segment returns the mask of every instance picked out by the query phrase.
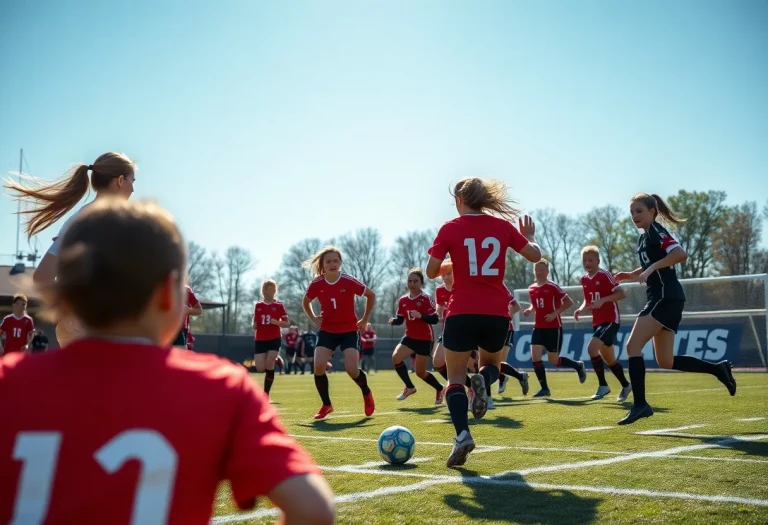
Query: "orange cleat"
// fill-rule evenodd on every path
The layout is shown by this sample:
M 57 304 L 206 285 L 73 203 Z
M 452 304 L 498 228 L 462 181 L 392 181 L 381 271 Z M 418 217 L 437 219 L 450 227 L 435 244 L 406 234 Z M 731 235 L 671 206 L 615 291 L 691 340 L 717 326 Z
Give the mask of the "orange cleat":
M 364 395 L 364 407 L 365 415 L 369 417 L 374 413 L 375 409 L 375 404 L 372 392 L 371 391 L 368 395 Z

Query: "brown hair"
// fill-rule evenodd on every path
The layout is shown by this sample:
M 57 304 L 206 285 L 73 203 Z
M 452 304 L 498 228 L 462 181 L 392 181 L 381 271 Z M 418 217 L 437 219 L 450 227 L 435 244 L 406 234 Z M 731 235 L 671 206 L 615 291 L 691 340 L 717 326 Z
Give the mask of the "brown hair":
M 423 285 L 425 281 L 424 273 L 423 273 L 422 269 L 417 267 L 418 268 L 412 268 L 408 273 L 408 277 L 415 274 L 419 277 L 422 284 Z
M 18 301 L 23 301 L 28 304 L 28 299 L 26 295 L 22 294 L 15 294 L 12 299 L 12 304 L 14 304 Z
M 493 179 L 484 179 L 473 177 L 463 179 L 457 182 L 452 192 L 452 196 L 460 198 L 469 209 L 480 211 L 489 211 L 509 220 L 517 219 L 522 211 L 511 205 L 515 202 L 508 198 L 508 191 L 505 182 Z
M 655 210 L 654 218 L 655 220 L 659 215 L 665 223 L 672 224 L 681 224 L 687 221 L 686 219 L 678 216 L 665 202 L 661 197 L 656 194 L 637 193 L 631 200 L 631 203 L 640 202 L 646 206 L 650 210 Z
M 46 286 L 46 297 L 51 296 L 54 310 L 66 304 L 84 325 L 94 328 L 105 328 L 117 321 L 137 318 L 146 307 L 157 287 L 170 275 L 175 274 L 179 285 L 186 280 L 186 250 L 183 238 L 172 216 L 156 204 L 110 198 L 97 201 L 75 218 L 63 235 L 57 262 L 57 280 Z
M 127 177 L 134 175 L 135 163 L 124 154 L 110 152 L 100 155 L 92 165 L 80 164 L 69 171 L 67 175 L 60 179 L 49 183 L 44 183 L 30 179 L 32 186 L 6 179 L 4 187 L 14 193 L 16 198 L 32 202 L 35 207 L 19 212 L 30 215 L 26 225 L 26 231 L 29 238 L 47 228 L 72 209 L 87 193 L 90 185 L 97 193 L 109 187 L 112 180 L 121 176 Z M 91 171 L 90 180 L 87 171 Z
M 325 274 L 324 263 L 324 259 L 327 254 L 335 253 L 343 263 L 343 259 L 341 251 L 337 248 L 333 246 L 325 246 L 310 258 L 302 264 L 302 267 L 311 269 L 316 276 L 320 276 Z
M 267 279 L 262 282 L 261 289 L 261 293 L 263 298 L 264 296 L 264 291 L 267 286 L 273 286 L 275 290 L 275 294 L 277 294 L 278 289 L 278 285 L 276 281 L 271 279 Z

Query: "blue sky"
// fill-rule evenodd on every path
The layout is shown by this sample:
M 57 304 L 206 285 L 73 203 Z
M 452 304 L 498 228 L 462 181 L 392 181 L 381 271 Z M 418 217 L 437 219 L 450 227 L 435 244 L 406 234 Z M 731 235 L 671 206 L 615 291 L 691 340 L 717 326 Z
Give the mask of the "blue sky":
M 624 207 L 636 191 L 671 194 L 679 190 L 727 190 L 730 203 L 766 199 L 768 185 L 768 1 L 523 1 L 259 2 L 255 1 L 39 1 L 0 3 L 0 173 L 18 169 L 18 148 L 23 147 L 33 174 L 54 179 L 76 161 L 92 162 L 104 150 L 124 151 L 139 163 L 136 197 L 156 199 L 174 213 L 188 238 L 217 251 L 235 243 L 249 249 L 258 261 L 257 274 L 266 275 L 276 269 L 287 246 L 304 237 L 329 238 L 360 227 L 378 227 L 387 243 L 404 231 L 438 226 L 456 214 L 446 188 L 465 174 L 506 179 L 516 200 L 527 210 L 549 206 L 573 215 L 610 202 Z M 15 204 L 5 194 L 0 199 L 0 254 L 12 254 L 15 244 Z M 57 227 L 40 235 L 39 246 L 45 251 Z

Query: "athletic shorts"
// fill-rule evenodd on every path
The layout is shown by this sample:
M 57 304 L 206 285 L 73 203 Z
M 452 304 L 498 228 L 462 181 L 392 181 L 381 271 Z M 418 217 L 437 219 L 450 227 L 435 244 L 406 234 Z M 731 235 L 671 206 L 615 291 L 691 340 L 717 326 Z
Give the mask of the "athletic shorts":
M 187 344 L 187 334 L 188 332 L 186 328 L 182 328 L 177 335 L 175 339 L 172 344 L 172 346 L 177 347 L 182 347 L 186 348 Z
M 469 352 L 481 348 L 491 353 L 496 353 L 503 349 L 509 326 L 509 317 L 480 314 L 460 314 L 447 317 L 443 337 L 443 345 L 449 350 L 459 352 Z
M 281 338 L 277 338 L 272 340 L 259 341 L 257 340 L 254 342 L 255 344 L 254 354 L 264 354 L 270 351 L 280 352 L 281 344 Z
M 562 326 L 558 328 L 534 328 L 532 332 L 531 345 L 539 345 L 544 347 L 549 352 L 557 353 L 561 352 L 563 331 Z
M 314 357 L 315 347 L 313 347 L 305 346 L 303 352 L 302 357 L 304 358 L 313 359 Z
M 637 316 L 642 316 L 651 315 L 657 321 L 667 330 L 677 333 L 682 318 L 682 314 L 684 309 L 685 301 L 668 299 L 649 300 L 643 309 Z
M 298 353 L 298 348 L 286 347 L 286 354 L 288 357 L 292 357 Z
M 593 338 L 599 339 L 604 345 L 609 347 L 614 345 L 615 339 L 620 325 L 617 323 L 612 323 L 604 323 L 593 327 Z
M 506 339 L 505 346 L 513 346 L 514 334 L 514 330 L 509 330 L 507 334 Z
M 404 346 L 412 350 L 412 354 L 424 356 L 429 356 L 431 353 L 433 342 L 432 340 L 420 340 L 414 339 L 406 336 L 401 339 L 399 344 Z
M 375 347 L 370 347 L 368 348 L 363 348 L 361 351 L 363 356 L 374 356 L 375 351 Z
M 337 347 L 340 347 L 342 351 L 348 349 L 357 349 L 358 341 L 358 332 L 332 333 L 320 330 L 318 334 L 318 340 L 317 347 L 323 347 L 335 351 Z

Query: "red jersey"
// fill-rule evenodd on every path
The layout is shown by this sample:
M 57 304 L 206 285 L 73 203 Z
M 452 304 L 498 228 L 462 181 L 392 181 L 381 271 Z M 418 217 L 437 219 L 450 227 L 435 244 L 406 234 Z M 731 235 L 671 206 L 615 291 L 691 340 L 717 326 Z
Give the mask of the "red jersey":
M 3 345 L 5 353 L 17 352 L 21 352 L 27 343 L 29 335 L 34 331 L 34 323 L 31 317 L 26 314 L 19 318 L 12 314 L 5 316 L 0 324 L 0 330 L 5 336 L 5 341 Z
M 285 341 L 285 346 L 288 348 L 296 348 L 297 346 L 299 336 L 298 333 L 289 331 L 284 335 Z
M 505 262 L 507 247 L 519 252 L 528 244 L 527 239 L 507 220 L 481 213 L 482 214 L 466 214 L 445 223 L 440 229 L 428 253 L 433 257 L 443 261 L 449 253 L 453 264 L 454 279 L 452 293 L 445 317 L 462 314 L 479 314 L 509 317 L 508 310 L 508 291 L 504 285 Z
M 190 286 L 185 286 L 186 290 L 186 305 L 189 307 L 196 307 L 200 305 L 200 303 Z M 191 320 L 189 315 L 185 318 L 184 327 L 185 329 L 189 330 Z
M 433 326 L 419 318 L 412 318 L 409 314 L 410 311 L 417 311 L 422 315 L 431 315 L 436 313 L 436 305 L 432 298 L 422 292 L 413 299 L 408 293 L 400 298 L 398 304 L 397 316 L 402 316 L 405 320 L 405 336 L 417 340 L 426 340 L 430 341 L 434 340 L 434 333 Z
M 320 303 L 322 320 L 320 330 L 331 333 L 357 332 L 357 316 L 355 310 L 355 296 L 362 296 L 366 290 L 366 286 L 358 280 L 346 274 L 340 274 L 339 278 L 333 283 L 328 282 L 324 276 L 318 277 L 311 282 L 306 293 L 306 297 L 311 300 L 318 299 Z
M 594 300 L 611 295 L 619 287 L 619 283 L 615 279 L 611 273 L 599 268 L 595 275 L 591 278 L 588 274 L 581 277 L 581 282 L 587 306 L 591 305 Z M 614 302 L 607 302 L 597 309 L 592 310 L 592 318 L 593 326 L 597 326 L 605 323 L 620 323 L 620 318 L 618 305 Z
M 361 334 L 361 339 L 373 339 L 376 335 L 375 331 L 371 330 L 364 330 Z M 362 341 L 361 349 L 369 349 L 374 347 L 374 341 L 373 340 L 369 341 Z
M 545 317 L 553 312 L 562 305 L 564 299 L 567 295 L 565 291 L 558 285 L 552 281 L 548 281 L 540 286 L 536 284 L 531 285 L 528 289 L 531 301 L 535 311 L 535 322 L 534 326 L 537 328 L 557 328 L 563 326 L 559 314 L 554 321 L 546 321 Z
M 255 304 L 254 311 L 253 323 L 256 327 L 255 332 L 255 341 L 269 341 L 277 339 L 281 339 L 281 331 L 278 325 L 271 324 L 272 319 L 282 320 L 287 318 L 287 313 L 282 302 L 275 300 L 270 303 L 260 301 Z
M 308 453 L 286 434 L 272 405 L 244 368 L 212 355 L 131 342 L 77 340 L 60 351 L 28 355 L 14 354 L 0 359 L 0 399 L 13 399 L 13 403 L 0 403 L 0 522 L 51 523 L 101 524 L 156 523 L 208 525 L 220 481 L 229 480 L 235 502 L 242 510 L 254 507 L 256 497 L 263 496 L 292 476 L 319 472 Z

